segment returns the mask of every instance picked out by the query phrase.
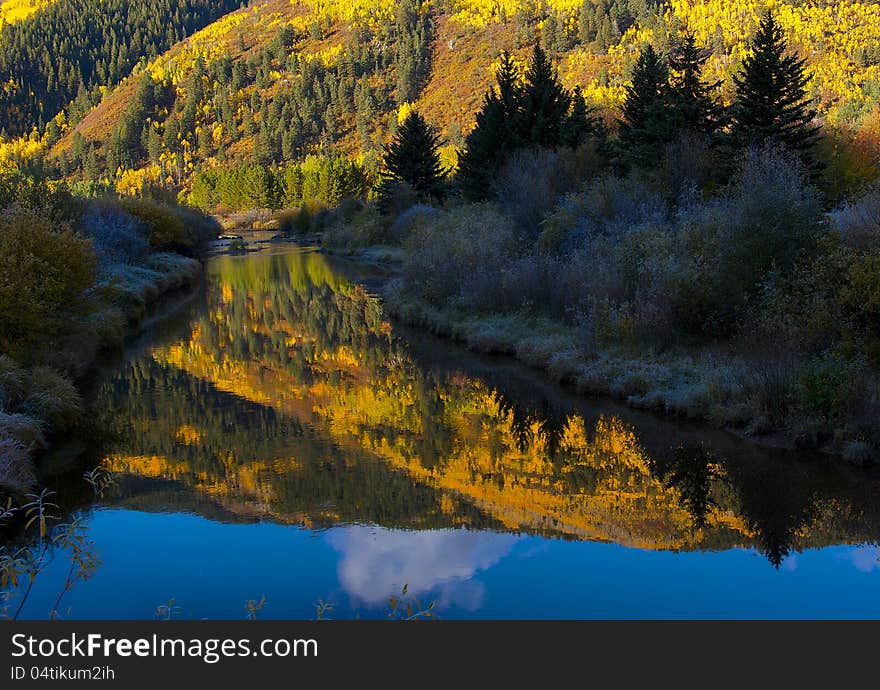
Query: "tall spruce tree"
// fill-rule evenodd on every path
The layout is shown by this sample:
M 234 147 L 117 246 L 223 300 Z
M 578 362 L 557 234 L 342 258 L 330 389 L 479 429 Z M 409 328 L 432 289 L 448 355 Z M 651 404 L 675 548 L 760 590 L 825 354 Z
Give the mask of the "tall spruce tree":
M 813 124 L 816 113 L 810 106 L 806 90 L 808 79 L 804 71 L 805 60 L 788 53 L 787 44 L 782 29 L 769 11 L 763 17 L 751 42 L 751 51 L 744 61 L 742 72 L 734 78 L 736 94 L 732 115 L 731 139 L 735 146 L 742 147 L 776 142 L 798 153 L 809 167 L 817 167 L 809 152 L 816 142 L 820 126 Z
M 571 95 L 562 85 L 544 50 L 536 43 L 533 50 L 532 58 L 526 72 L 522 92 L 522 113 L 518 123 L 518 137 L 524 144 L 534 146 L 556 147 L 563 143 L 563 133 L 572 101 Z
M 420 114 L 412 110 L 400 126 L 390 143 L 385 146 L 384 172 L 381 195 L 387 198 L 396 183 L 406 183 L 419 193 L 437 197 L 441 196 L 443 180 L 445 176 L 439 157 L 439 137 L 432 129 Z
M 619 143 L 622 148 L 621 157 L 624 161 L 638 165 L 649 165 L 655 162 L 665 144 L 671 140 L 674 130 L 667 66 L 650 44 L 641 51 L 633 70 L 632 83 L 626 89 L 619 129 Z
M 476 115 L 476 125 L 466 138 L 464 152 L 460 155 L 457 179 L 463 193 L 468 199 L 479 200 L 486 197 L 491 179 L 507 152 L 519 145 L 517 124 L 521 114 L 521 92 L 518 72 L 510 55 L 505 51 L 501 55 L 499 68 L 496 73 L 497 90 L 493 85 L 484 96 L 482 108 Z
M 675 127 L 686 130 L 713 135 L 722 125 L 724 111 L 713 96 L 721 81 L 707 83 L 702 80 L 703 67 L 711 54 L 709 50 L 697 45 L 694 35 L 688 31 L 673 48 L 669 54 L 670 82 L 670 104 Z

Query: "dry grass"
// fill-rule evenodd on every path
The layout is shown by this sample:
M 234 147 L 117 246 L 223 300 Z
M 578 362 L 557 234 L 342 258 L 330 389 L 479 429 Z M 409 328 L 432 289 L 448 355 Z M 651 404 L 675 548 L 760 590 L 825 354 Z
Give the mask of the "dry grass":
M 28 449 L 13 438 L 0 436 L 0 487 L 21 493 L 25 491 L 33 485 L 34 477 Z

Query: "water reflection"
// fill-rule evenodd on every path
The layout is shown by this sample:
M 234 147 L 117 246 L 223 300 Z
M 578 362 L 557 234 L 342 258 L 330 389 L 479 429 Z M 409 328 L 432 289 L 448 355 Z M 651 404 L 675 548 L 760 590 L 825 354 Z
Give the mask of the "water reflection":
M 793 549 L 839 541 L 867 541 L 876 538 L 876 509 L 858 502 L 858 483 L 835 471 L 809 471 L 781 455 L 750 450 L 753 461 L 742 463 L 743 446 L 694 430 L 674 429 L 649 417 L 589 405 L 479 361 L 470 368 L 460 353 L 436 356 L 411 337 L 399 337 L 384 316 L 379 302 L 315 252 L 289 252 L 243 257 L 220 257 L 210 265 L 204 309 L 192 317 L 182 336 L 155 345 L 107 382 L 100 398 L 126 426 L 126 442 L 106 459 L 109 469 L 127 479 L 118 501 L 142 509 L 186 509 L 227 520 L 267 519 L 310 526 L 328 526 L 342 522 L 371 523 L 393 528 L 472 527 L 612 542 L 648 549 L 697 549 L 755 545 L 777 567 Z
M 345 269 L 310 251 L 219 257 L 210 262 L 203 295 L 157 330 L 104 378 L 95 396 L 94 418 L 102 420 L 104 440 L 77 465 L 44 462 L 43 477 L 69 509 L 89 506 L 82 472 L 100 463 L 116 480 L 102 500 L 114 508 L 112 525 L 100 510 L 89 519 L 114 535 L 127 523 L 146 529 L 134 516 L 163 513 L 162 520 L 194 513 L 223 528 L 192 527 L 237 549 L 232 523 L 299 525 L 322 534 L 336 556 L 334 583 L 356 606 L 377 607 L 407 584 L 412 594 L 436 597 L 444 607 L 464 613 L 488 606 L 480 573 L 498 569 L 521 545 L 531 553 L 570 541 L 604 542 L 642 555 L 688 551 L 694 555 L 755 549 L 779 572 L 798 567 L 794 552 L 831 545 L 864 544 L 841 554 L 860 572 L 878 571 L 876 542 L 880 527 L 879 477 L 756 448 L 727 435 L 679 425 L 609 403 L 576 397 L 510 361 L 484 358 L 390 324 L 379 303 Z M 190 561 L 167 565 L 202 582 L 207 562 L 224 562 L 200 540 L 178 547 L 193 550 Z M 614 550 L 596 573 L 616 571 L 620 582 L 631 578 L 638 598 L 643 576 L 625 571 L 633 557 Z M 259 542 L 292 571 L 310 565 L 284 553 L 284 542 Z M 269 558 L 257 578 L 272 584 L 279 566 Z M 171 539 L 159 519 L 161 535 L 140 531 L 137 543 Z M 526 604 L 495 615 L 530 615 Z M 585 594 L 573 582 L 565 606 Z M 279 615 L 309 616 L 299 607 Z M 652 571 L 657 563 L 631 565 Z M 218 600 L 228 592 L 208 590 Z
M 425 596 L 431 594 L 439 599 L 442 609 L 452 605 L 469 610 L 476 610 L 482 605 L 485 592 L 481 584 L 473 579 L 479 571 L 487 569 L 509 553 L 517 540 L 516 536 L 464 530 L 431 530 L 417 531 L 387 530 L 364 526 L 351 526 L 331 533 L 330 542 L 341 554 L 338 570 L 339 581 L 346 594 L 356 602 L 375 607 L 382 605 L 405 585 L 414 596 Z

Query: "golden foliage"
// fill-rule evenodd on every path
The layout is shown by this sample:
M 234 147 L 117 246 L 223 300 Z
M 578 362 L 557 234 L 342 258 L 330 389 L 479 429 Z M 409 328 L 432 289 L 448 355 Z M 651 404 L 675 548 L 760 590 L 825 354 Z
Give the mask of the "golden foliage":
M 123 169 L 118 172 L 115 188 L 118 193 L 124 196 L 141 196 L 146 191 L 152 187 L 159 186 L 161 182 L 162 170 L 160 166 L 156 165 L 151 165 L 136 169 Z
M 55 2 L 55 0 L 3 0 L 0 4 L 0 28 L 4 23 L 13 24 L 28 18 L 40 10 L 49 6 Z
M 35 132 L 30 135 L 10 139 L 0 138 L 0 173 L 6 172 L 17 169 L 22 165 L 34 160 L 43 154 L 46 149 L 45 139 L 39 137 Z

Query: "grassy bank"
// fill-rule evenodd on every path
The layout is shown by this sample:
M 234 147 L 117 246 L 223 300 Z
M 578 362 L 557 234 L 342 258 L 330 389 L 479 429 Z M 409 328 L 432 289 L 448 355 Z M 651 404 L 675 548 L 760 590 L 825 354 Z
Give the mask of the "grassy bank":
M 0 294 L 0 491 L 22 493 L 34 484 L 34 462 L 56 435 L 69 432 L 83 422 L 84 408 L 78 385 L 102 350 L 121 347 L 127 335 L 138 328 L 153 304 L 163 295 L 194 283 L 202 272 L 196 256 L 201 242 L 215 232 L 213 223 L 193 211 L 153 200 L 81 199 L 62 187 L 51 187 L 38 180 L 9 175 L 0 180 L 0 264 L 3 276 Z

